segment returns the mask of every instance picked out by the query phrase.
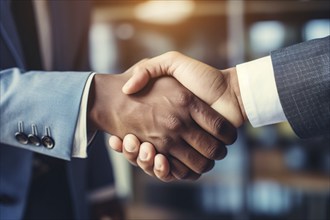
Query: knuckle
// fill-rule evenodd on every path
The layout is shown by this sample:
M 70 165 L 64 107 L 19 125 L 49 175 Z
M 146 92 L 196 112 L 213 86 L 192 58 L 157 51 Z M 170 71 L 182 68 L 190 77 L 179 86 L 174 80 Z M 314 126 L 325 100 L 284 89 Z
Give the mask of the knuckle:
M 219 147 L 213 146 L 208 146 L 206 150 L 207 158 L 211 159 L 215 159 L 218 153 L 218 149 L 217 148 Z
M 177 160 L 173 158 L 170 159 L 171 167 L 171 173 L 176 179 L 181 180 L 188 179 L 190 176 L 190 169 L 185 166 L 182 164 Z
M 168 153 L 163 151 L 166 149 L 170 150 L 171 145 L 172 147 L 173 140 L 172 138 L 168 136 L 165 136 L 163 137 L 158 138 L 157 143 L 156 141 L 157 145 L 155 146 L 159 146 L 159 147 L 161 150 L 162 148 L 161 153 Z
M 171 57 L 169 58 L 174 58 L 179 56 L 182 54 L 177 51 L 168 51 L 170 52 L 166 52 L 166 56 Z
M 233 128 L 230 132 L 229 136 L 228 134 L 229 139 L 227 143 L 226 144 L 230 145 L 232 144 L 236 141 L 238 136 L 237 131 L 237 130 Z
M 167 129 L 174 131 L 177 131 L 182 127 L 182 123 L 178 116 L 174 114 L 169 114 L 166 119 L 165 125 Z
M 183 90 L 179 92 L 175 100 L 176 104 L 183 107 L 189 106 L 192 102 L 192 99 L 193 97 L 191 93 L 187 91 Z
M 200 162 L 197 172 L 198 174 L 202 174 L 207 172 L 213 168 L 215 163 L 214 164 L 214 160 L 210 160 L 206 159 L 201 161 Z
M 134 66 L 133 70 L 133 74 L 137 74 L 143 72 L 144 72 L 145 68 L 143 67 L 141 63 L 138 63 L 138 64 Z
M 226 119 L 222 117 L 218 117 L 215 121 L 214 124 L 214 128 L 217 132 L 218 135 L 221 135 L 226 137 L 224 140 L 225 144 L 231 144 L 235 142 L 237 138 L 237 131 L 235 127 L 231 124 Z
M 138 62 L 140 64 L 149 60 L 151 59 L 149 58 L 144 58 Z
M 176 170 L 174 175 L 177 179 L 182 180 L 188 179 L 190 175 L 190 174 L 189 170 Z
M 211 145 L 208 147 L 207 148 L 207 158 L 211 159 L 212 160 L 217 160 L 221 158 L 223 158 L 224 150 L 225 147 L 223 145 L 219 144 L 217 145 Z
M 224 132 L 226 126 L 225 125 L 225 121 L 223 117 L 217 117 L 214 121 L 214 125 L 213 123 L 214 128 L 219 134 L 223 133 L 223 130 Z

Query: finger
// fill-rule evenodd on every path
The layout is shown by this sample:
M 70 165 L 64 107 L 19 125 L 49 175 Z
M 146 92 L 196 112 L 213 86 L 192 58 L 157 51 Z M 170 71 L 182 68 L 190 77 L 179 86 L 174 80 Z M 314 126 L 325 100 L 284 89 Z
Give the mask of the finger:
M 190 115 L 199 126 L 219 140 L 223 142 L 228 145 L 234 143 L 237 137 L 237 132 L 235 127 L 230 123 L 221 115 L 205 103 L 200 100 L 195 96 L 190 108 Z
M 174 147 L 170 149 L 170 154 L 172 155 L 183 164 L 187 167 L 193 171 L 198 174 L 201 174 L 206 172 L 213 168 L 214 164 L 214 161 L 207 158 L 197 151 L 191 146 L 184 142 L 183 147 Z M 197 143 L 203 146 L 205 144 L 201 143 Z M 202 146 L 201 149 L 203 149 Z
M 128 80 L 122 88 L 122 92 L 126 94 L 132 94 L 137 92 L 141 89 L 147 84 L 151 77 L 150 78 L 149 72 L 145 69 L 141 69 L 141 72 L 139 72 L 133 73 L 132 77 Z
M 129 134 L 128 134 L 124 137 L 123 142 L 123 153 L 125 157 L 131 164 L 136 165 L 137 165 L 137 160 L 139 151 L 140 143 L 140 142 L 135 135 Z
M 148 73 L 147 69 L 140 67 L 147 66 L 149 65 L 142 65 L 144 64 L 151 59 L 144 59 L 135 64 L 127 70 L 124 72 L 127 73 L 131 72 L 132 76 L 131 77 L 125 84 L 122 88 L 122 92 L 126 94 L 132 94 L 137 92 L 145 86 L 148 82 L 150 78 L 150 76 Z
M 148 60 L 149 60 L 149 58 L 145 58 L 136 63 L 135 64 L 125 71 L 125 73 L 130 72 L 135 68 L 135 67 L 140 65 Z
M 157 178 L 165 182 L 169 182 L 175 180 L 177 179 L 171 174 L 170 169 L 170 165 L 168 159 L 162 154 L 157 154 L 154 159 L 154 173 Z
M 224 158 L 227 154 L 227 149 L 224 143 L 203 130 L 199 126 L 194 123 L 193 125 L 189 126 L 189 130 L 187 130 L 182 134 L 182 138 L 192 147 L 203 156 L 204 159 L 219 160 Z M 202 166 L 199 168 L 201 172 L 195 171 L 199 173 L 208 171 L 205 161 L 198 161 L 193 164 L 198 165 Z M 192 158 L 191 155 L 190 158 Z
M 155 57 L 144 62 L 139 63 L 132 68 L 131 69 L 133 75 L 125 84 L 122 89 L 123 93 L 127 94 L 131 94 L 135 93 L 139 91 L 148 83 L 151 78 L 155 78 L 166 75 L 172 75 L 174 70 L 176 69 L 176 67 L 172 65 L 174 60 L 172 56 L 173 52 L 169 52 L 169 53 Z
M 156 152 L 155 148 L 154 147 L 151 143 L 147 142 L 145 142 L 140 145 L 140 148 L 137 161 L 138 166 L 146 173 L 151 176 L 154 176 L 153 168 L 154 166 L 154 159 Z
M 109 141 L 108 139 L 109 145 L 113 150 L 114 150 L 118 152 L 122 152 L 123 148 L 122 150 L 122 141 L 119 137 L 112 135 L 111 137 L 110 135 Z
M 201 175 L 194 172 L 177 159 L 173 157 L 169 157 L 169 160 L 171 169 L 171 173 L 176 179 L 181 180 L 194 180 L 198 179 Z

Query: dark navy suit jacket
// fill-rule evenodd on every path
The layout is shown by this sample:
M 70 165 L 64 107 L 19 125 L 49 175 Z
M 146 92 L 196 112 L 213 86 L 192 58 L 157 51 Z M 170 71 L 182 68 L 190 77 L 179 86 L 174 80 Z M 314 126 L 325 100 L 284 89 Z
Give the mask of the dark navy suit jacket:
M 275 78 L 280 100 L 285 114 L 291 126 L 298 136 L 305 138 L 316 136 L 325 136 L 330 134 L 330 45 L 330 36 L 321 39 L 317 39 L 298 44 L 282 49 L 277 50 L 271 53 L 271 56 L 274 70 Z

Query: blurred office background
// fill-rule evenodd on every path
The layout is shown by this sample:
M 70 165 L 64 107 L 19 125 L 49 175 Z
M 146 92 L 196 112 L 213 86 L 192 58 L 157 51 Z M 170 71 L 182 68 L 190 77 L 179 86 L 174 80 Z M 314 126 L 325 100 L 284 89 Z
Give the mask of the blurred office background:
M 124 202 L 128 219 L 191 220 L 195 219 L 258 220 L 278 219 L 303 220 L 321 220 L 329 219 L 330 195 L 330 145 L 329 138 L 320 138 L 308 140 L 299 140 L 292 131 L 289 125 L 285 123 L 261 128 L 252 128 L 247 124 L 239 130 L 239 137 L 236 143 L 229 147 L 228 156 L 223 160 L 217 162 L 214 169 L 195 182 L 164 183 L 148 176 L 138 169 L 125 162 L 119 153 L 110 152 L 116 170 L 117 192 Z M 222 69 L 247 61 L 268 55 L 272 50 L 315 38 L 327 36 L 330 32 L 330 1 L 310 0 L 293 1 L 277 0 L 254 1 L 250 0 L 218 0 L 208 1 L 204 0 L 150 1 L 134 0 L 128 1 L 94 0 L 95 5 L 90 36 L 91 59 L 94 70 L 100 72 L 120 73 L 141 59 L 158 55 L 171 50 L 176 50 L 216 67 Z

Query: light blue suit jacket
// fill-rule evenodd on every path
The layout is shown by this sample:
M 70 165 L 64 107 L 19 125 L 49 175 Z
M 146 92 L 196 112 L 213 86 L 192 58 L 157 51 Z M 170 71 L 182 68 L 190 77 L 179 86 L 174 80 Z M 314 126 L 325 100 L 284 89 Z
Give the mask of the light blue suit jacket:
M 49 1 L 52 27 L 54 55 L 54 72 L 34 71 L 24 72 L 25 62 L 11 13 L 9 0 L 0 0 L 0 65 L 1 69 L 0 78 L 0 107 L 1 126 L 0 139 L 0 219 L 21 219 L 24 210 L 31 174 L 33 151 L 62 159 L 70 160 L 75 129 L 83 90 L 90 71 L 77 73 L 69 70 L 87 70 L 88 66 L 87 46 L 87 40 L 89 24 L 90 6 L 88 2 L 62 1 Z M 86 206 L 87 177 L 86 167 L 93 165 L 96 169 L 109 171 L 94 177 L 91 181 L 97 181 L 94 186 L 102 186 L 113 183 L 111 168 L 105 148 L 95 150 L 95 154 L 99 154 L 98 161 L 72 159 L 67 168 L 69 183 L 72 190 L 72 197 L 75 215 L 77 219 L 87 218 L 88 210 Z M 18 129 L 17 125 L 18 121 L 24 121 L 24 133 L 31 133 L 31 124 L 37 125 L 39 138 L 44 134 L 44 126 L 51 127 L 51 135 L 55 142 L 55 146 L 52 150 L 41 146 L 28 145 L 20 144 L 15 138 L 15 133 Z

